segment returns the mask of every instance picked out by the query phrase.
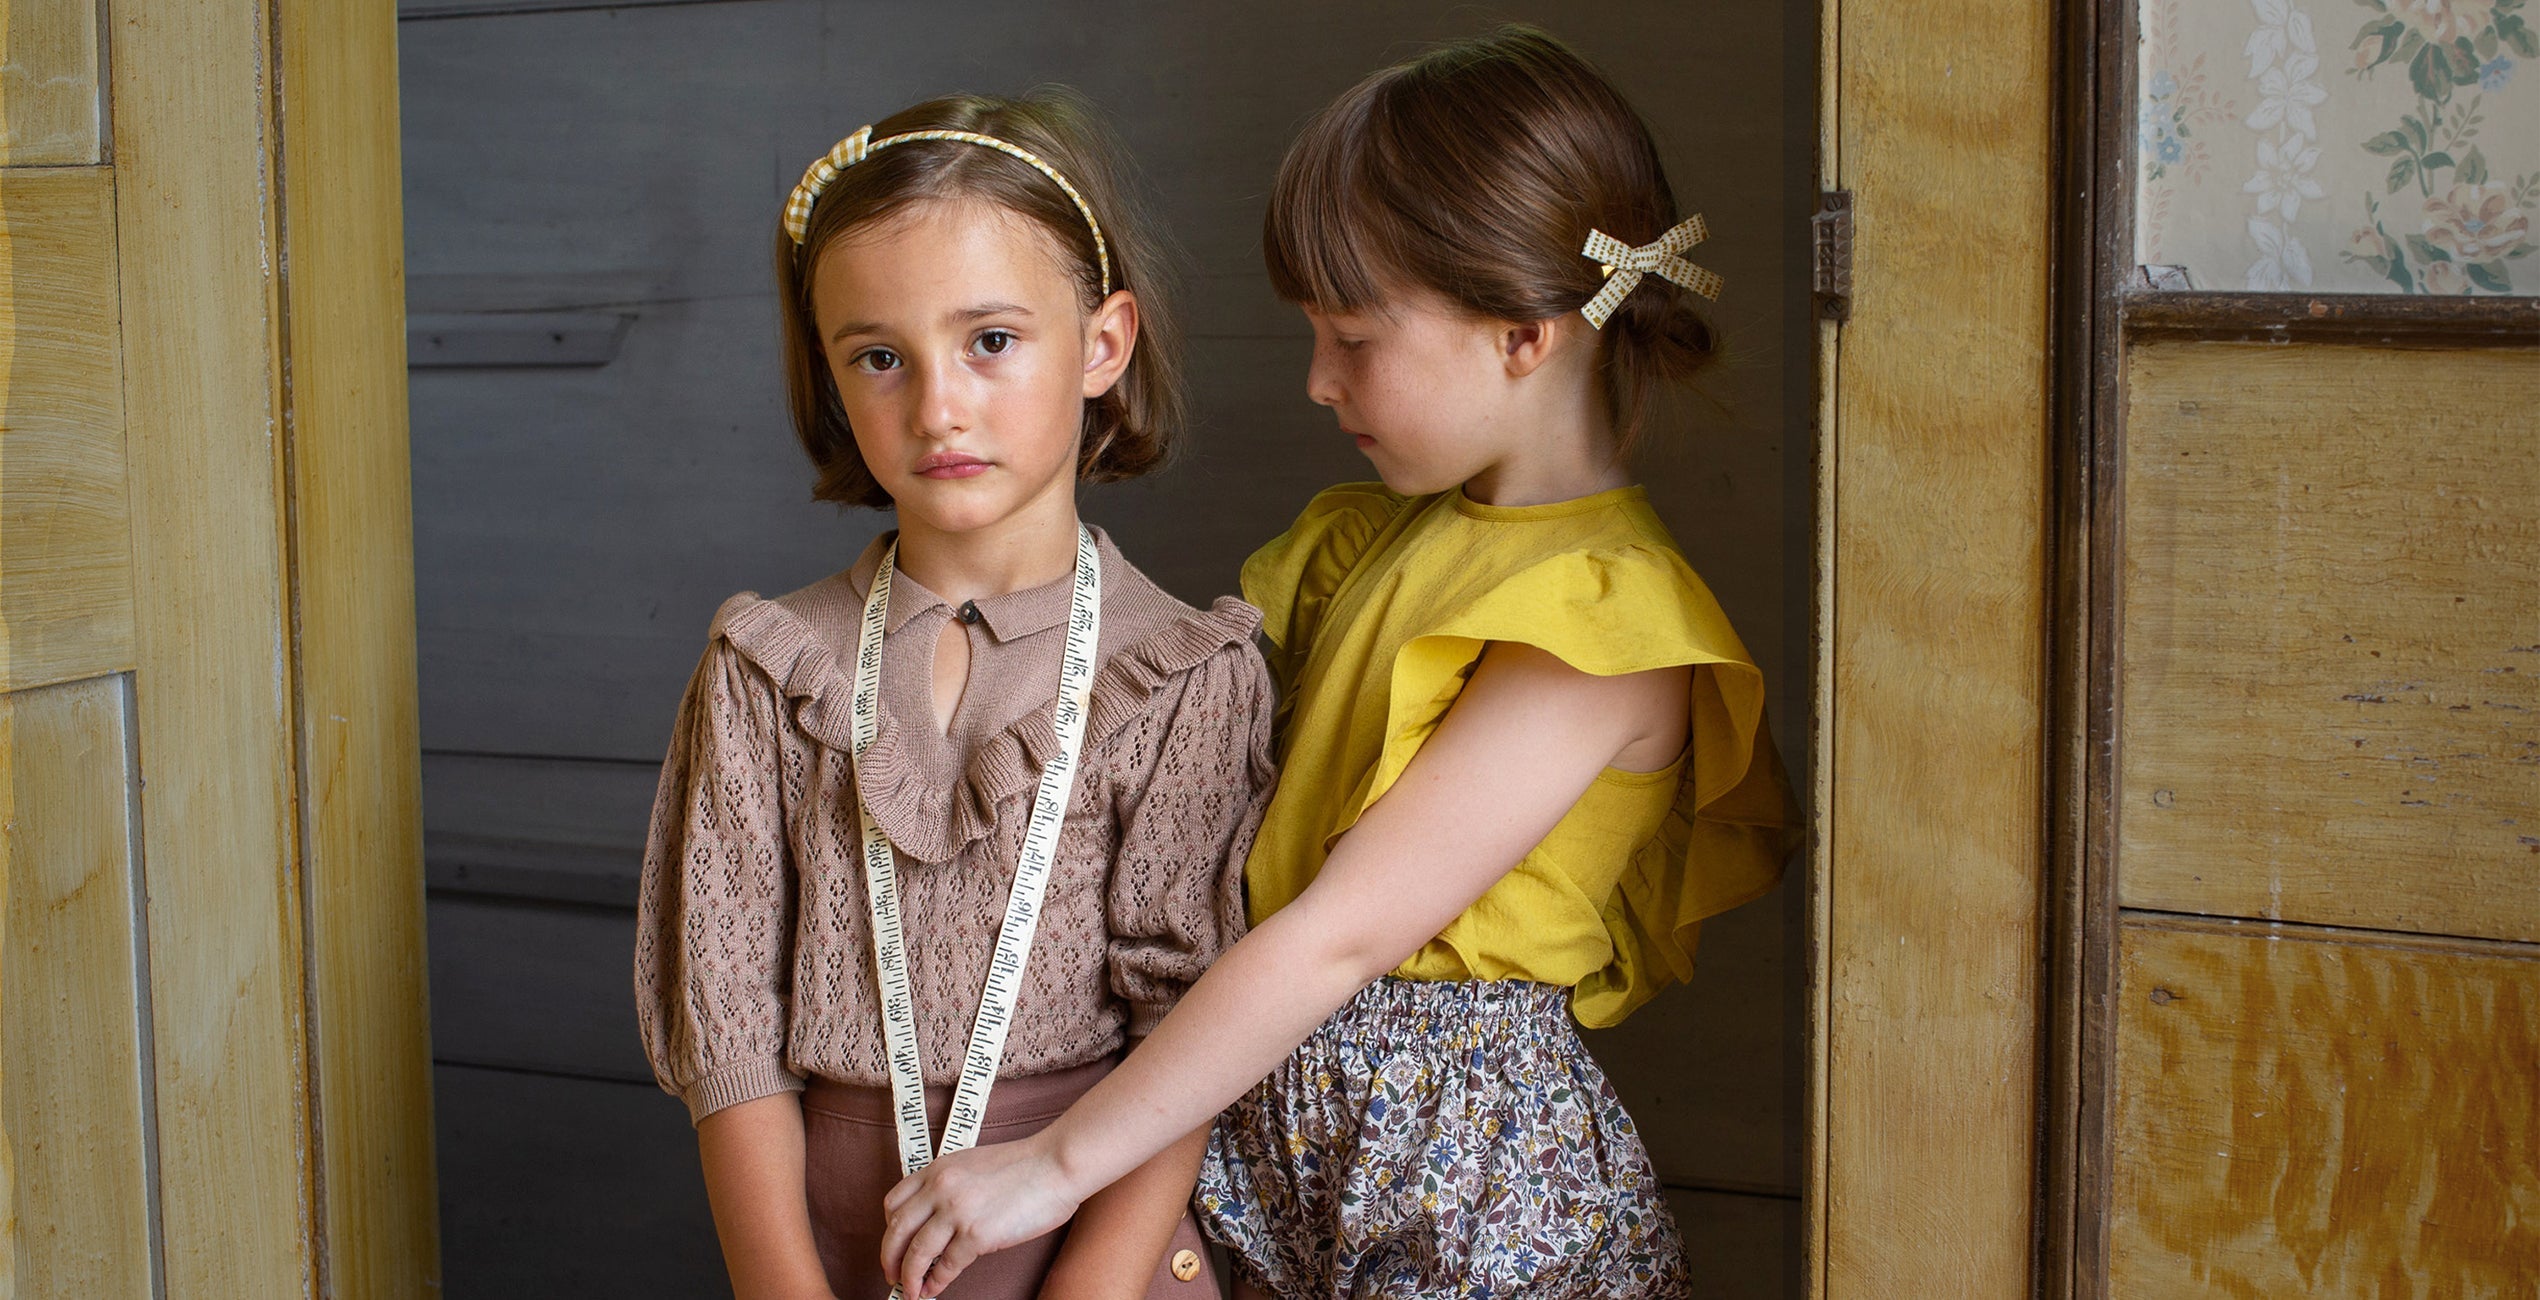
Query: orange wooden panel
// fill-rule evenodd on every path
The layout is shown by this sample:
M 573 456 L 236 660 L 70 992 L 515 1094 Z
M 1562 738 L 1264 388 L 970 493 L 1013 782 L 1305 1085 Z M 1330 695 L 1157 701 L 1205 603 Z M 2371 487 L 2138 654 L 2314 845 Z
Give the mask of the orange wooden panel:
M 2130 907 L 2540 941 L 2540 352 L 2181 343 L 2135 347 L 2128 358 L 2118 766 L 2119 890 Z
M 133 664 L 133 578 L 117 324 L 113 173 L 104 167 L 0 170 L 0 691 L 118 671 Z
M 2121 928 L 2109 1272 L 2111 1297 L 2183 1300 L 2194 1297 L 2527 1297 L 2540 1273 L 2540 947 L 2265 925 L 2131 920 Z

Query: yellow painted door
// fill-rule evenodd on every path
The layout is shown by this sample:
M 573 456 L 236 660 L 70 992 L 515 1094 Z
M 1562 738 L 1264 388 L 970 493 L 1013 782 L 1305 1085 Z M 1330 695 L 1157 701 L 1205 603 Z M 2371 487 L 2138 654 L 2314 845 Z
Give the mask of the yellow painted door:
M 0 893 L 7 911 L 0 965 L 0 1296 L 57 1297 L 419 1296 L 437 1291 L 422 963 L 392 14 L 384 5 L 200 6 L 157 0 L 10 0 L 0 7 Z

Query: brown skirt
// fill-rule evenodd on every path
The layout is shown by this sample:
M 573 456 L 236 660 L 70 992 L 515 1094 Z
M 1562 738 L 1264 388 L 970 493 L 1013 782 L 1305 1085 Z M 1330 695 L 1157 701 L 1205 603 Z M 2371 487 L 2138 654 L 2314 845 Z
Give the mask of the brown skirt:
M 883 1197 L 900 1179 L 897 1136 L 887 1088 L 847 1085 L 814 1076 L 802 1098 L 807 1142 L 807 1190 L 815 1242 L 831 1287 L 840 1300 L 885 1300 L 890 1289 L 879 1265 Z M 1106 1060 L 1050 1074 L 998 1080 L 990 1094 L 979 1145 L 1022 1139 L 1047 1126 L 1114 1067 L 1116 1061 Z M 1067 1229 L 976 1259 L 946 1292 L 944 1300 L 1032 1300 L 1055 1260 Z M 1147 1290 L 1147 1300 L 1213 1300 L 1219 1293 L 1198 1229 L 1186 1211 Z M 953 1090 L 948 1086 L 927 1089 L 931 1133 L 940 1135 Z M 1187 1281 L 1176 1277 L 1172 1265 L 1195 1263 L 1197 1271 Z

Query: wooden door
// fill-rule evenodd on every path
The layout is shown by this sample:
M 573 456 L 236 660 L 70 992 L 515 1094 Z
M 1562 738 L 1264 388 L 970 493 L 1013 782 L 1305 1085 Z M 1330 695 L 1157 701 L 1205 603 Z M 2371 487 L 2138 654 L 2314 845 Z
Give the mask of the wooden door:
M 1851 197 L 1849 320 L 1824 326 L 1813 1060 L 1810 1281 L 1820 1295 L 2527 1295 L 2540 1266 L 2540 758 L 2540 273 L 2531 233 L 2540 203 L 2540 81 L 2515 74 L 2540 48 L 2520 3 L 2408 6 L 2110 0 L 2064 6 L 1829 6 L 1823 180 Z
M 2111 0 L 2074 51 L 2075 112 L 2095 122 L 2071 174 L 2096 203 L 2074 212 L 2071 289 L 2094 309 L 2071 323 L 2062 682 L 2078 703 L 2059 735 L 2059 969 L 2047 1289 L 2083 1296 L 2530 1296 L 2540 1273 L 2540 719 L 2540 297 L 2531 222 L 2540 203 L 2540 82 L 2510 74 L 2540 49 L 2517 4 L 2414 6 L 2275 0 L 2243 7 Z
M 379 4 L 190 5 L 156 0 L 11 0 L 0 8 L 0 644 L 0 888 L 6 898 L 0 1055 L 0 1295 L 55 1297 L 421 1296 L 437 1289 L 423 991 L 392 15 Z

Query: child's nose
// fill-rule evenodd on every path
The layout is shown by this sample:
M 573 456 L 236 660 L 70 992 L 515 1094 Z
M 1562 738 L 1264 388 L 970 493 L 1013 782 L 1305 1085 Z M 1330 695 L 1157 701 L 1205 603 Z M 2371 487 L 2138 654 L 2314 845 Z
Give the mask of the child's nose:
M 1343 390 L 1338 378 L 1337 369 L 1324 346 L 1318 345 L 1314 352 L 1306 379 L 1306 391 L 1311 402 L 1335 408 L 1342 400 Z
M 973 410 L 964 380 L 957 367 L 944 364 L 919 364 L 911 366 L 915 372 L 913 386 L 914 413 L 917 430 L 922 436 L 939 439 L 970 429 L 973 424 Z

